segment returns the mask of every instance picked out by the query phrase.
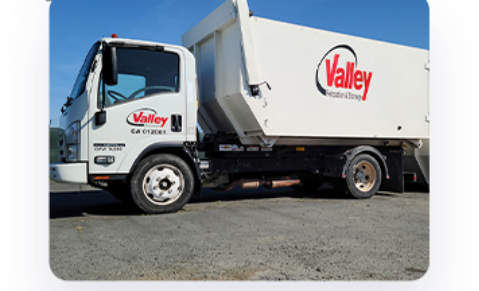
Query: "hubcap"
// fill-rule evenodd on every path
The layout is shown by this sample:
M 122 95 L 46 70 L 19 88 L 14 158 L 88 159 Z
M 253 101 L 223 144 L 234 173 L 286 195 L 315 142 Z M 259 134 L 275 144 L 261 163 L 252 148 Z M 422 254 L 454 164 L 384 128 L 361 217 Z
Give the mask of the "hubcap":
M 175 167 L 171 165 L 159 165 L 150 169 L 143 180 L 143 191 L 148 200 L 157 205 L 167 205 L 172 203 L 178 199 L 183 192 L 184 186 L 184 178 L 180 171 Z
M 376 182 L 376 171 L 372 164 L 366 161 L 362 161 L 355 166 L 353 178 L 355 187 L 362 192 L 367 192 L 371 190 L 374 186 Z

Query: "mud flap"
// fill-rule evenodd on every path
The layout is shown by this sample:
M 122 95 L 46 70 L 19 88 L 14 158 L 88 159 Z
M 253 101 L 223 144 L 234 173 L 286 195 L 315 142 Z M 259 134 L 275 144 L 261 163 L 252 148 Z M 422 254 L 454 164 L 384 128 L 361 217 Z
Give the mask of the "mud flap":
M 383 179 L 379 191 L 387 191 L 391 192 L 404 193 L 404 174 L 403 176 L 404 168 L 403 153 L 402 148 L 394 151 L 389 151 L 386 155 L 386 162 L 389 172 L 389 179 Z

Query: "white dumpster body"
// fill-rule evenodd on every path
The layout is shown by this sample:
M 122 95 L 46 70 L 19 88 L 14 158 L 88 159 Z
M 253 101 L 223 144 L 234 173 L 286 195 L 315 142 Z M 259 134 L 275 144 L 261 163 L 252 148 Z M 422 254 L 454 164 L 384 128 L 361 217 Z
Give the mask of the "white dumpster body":
M 360 140 L 374 144 L 410 142 L 419 146 L 421 139 L 429 138 L 429 54 L 427 50 L 388 43 L 275 21 L 249 15 L 249 9 L 246 0 L 228 0 L 183 36 L 183 45 L 195 55 L 199 87 L 199 101 L 198 120 L 204 133 L 226 132 L 236 134 L 244 144 L 261 144 L 267 146 L 285 144 L 321 144 L 356 143 Z

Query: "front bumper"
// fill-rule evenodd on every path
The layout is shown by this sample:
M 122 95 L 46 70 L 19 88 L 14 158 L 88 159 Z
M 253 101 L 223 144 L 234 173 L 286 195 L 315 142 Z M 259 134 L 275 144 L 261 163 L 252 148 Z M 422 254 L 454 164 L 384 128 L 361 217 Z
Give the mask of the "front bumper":
M 57 182 L 62 183 L 69 183 L 86 184 L 88 183 L 87 174 L 87 163 L 55 163 L 50 165 L 50 179 Z

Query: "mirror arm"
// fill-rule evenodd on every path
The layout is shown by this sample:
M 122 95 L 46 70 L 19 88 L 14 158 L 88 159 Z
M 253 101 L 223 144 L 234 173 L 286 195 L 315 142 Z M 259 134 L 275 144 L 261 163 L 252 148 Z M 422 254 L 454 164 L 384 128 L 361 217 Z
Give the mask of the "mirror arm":
M 106 88 L 105 83 L 103 80 L 103 72 L 100 76 L 102 85 L 102 99 L 100 107 L 100 111 L 95 113 L 95 124 L 96 126 L 100 126 L 106 123 L 106 111 L 104 111 L 105 103 L 105 97 L 106 99 L 105 90 Z
M 106 99 L 105 101 L 106 97 L 106 93 L 105 95 L 106 87 L 105 82 L 103 80 L 103 74 L 101 74 L 100 77 L 102 81 L 101 80 L 102 86 L 102 97 L 101 108 L 100 108 L 102 112 L 103 112 L 105 105 Z

